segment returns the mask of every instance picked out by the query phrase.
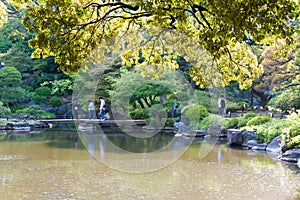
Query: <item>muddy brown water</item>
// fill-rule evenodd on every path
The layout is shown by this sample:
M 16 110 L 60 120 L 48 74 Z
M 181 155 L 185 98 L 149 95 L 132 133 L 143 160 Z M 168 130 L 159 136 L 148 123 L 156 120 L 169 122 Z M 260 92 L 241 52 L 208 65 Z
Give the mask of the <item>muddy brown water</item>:
M 77 142 L 76 133 L 62 131 L 52 132 L 39 133 L 29 136 L 2 134 L 0 145 L 0 199 L 56 199 L 126 199 L 151 199 L 155 200 L 176 199 L 211 199 L 300 199 L 300 172 L 297 166 L 291 166 L 277 160 L 276 156 L 272 156 L 262 153 L 230 148 L 223 142 L 219 142 L 210 149 L 207 155 L 201 156 L 200 148 L 208 144 L 201 141 L 196 141 L 191 144 L 184 154 L 168 165 L 152 172 L 130 173 L 117 170 L 100 162 L 96 157 L 97 147 L 84 146 L 79 137 Z M 116 137 L 110 136 L 114 143 L 138 147 L 139 141 L 127 140 L 124 144 L 124 137 L 120 136 Z M 170 140 L 173 136 L 164 136 L 155 140 L 164 141 Z M 105 155 L 115 153 L 113 152 L 101 152 Z

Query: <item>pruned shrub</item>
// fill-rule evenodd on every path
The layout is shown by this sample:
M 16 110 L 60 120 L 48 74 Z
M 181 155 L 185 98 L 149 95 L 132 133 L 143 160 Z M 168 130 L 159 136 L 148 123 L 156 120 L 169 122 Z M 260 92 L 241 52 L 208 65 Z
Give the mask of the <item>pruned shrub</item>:
M 11 107 L 12 114 L 13 113 L 14 113 L 18 110 L 20 110 L 30 107 L 26 105 L 18 105 L 16 106 Z
M 61 99 L 55 96 L 54 96 L 52 97 L 51 97 L 50 101 L 49 101 L 52 106 L 53 107 L 57 107 L 62 105 L 62 103 Z
M 247 126 L 252 126 L 259 125 L 272 121 L 272 118 L 268 116 L 257 116 L 248 121 Z
M 286 136 L 284 138 L 287 145 L 288 150 L 289 149 L 296 148 L 300 148 L 300 124 L 298 123 L 293 123 L 295 124 L 291 125 L 289 131 L 288 131 Z
M 221 115 L 213 114 L 208 114 L 210 115 L 206 117 L 202 120 L 201 121 L 198 126 L 197 129 L 201 129 L 200 130 L 209 128 L 212 124 L 219 124 L 223 125 L 223 121 L 222 117 L 219 116 Z
M 139 109 L 137 108 L 129 112 L 131 118 L 134 119 L 145 119 L 149 118 L 149 111 L 145 109 Z
M 237 118 L 233 118 L 228 121 L 227 122 L 225 125 L 226 128 L 237 128 L 238 127 L 239 119 Z
M 191 104 L 182 108 L 182 109 L 181 113 L 192 122 L 197 123 L 203 119 L 208 116 L 208 112 L 205 107 L 204 107 L 200 105 L 195 104 Z
M 51 89 L 49 87 L 43 86 L 38 88 L 34 91 L 34 93 L 33 100 L 38 103 L 43 102 L 47 102 L 47 101 L 49 97 L 50 95 L 51 97 Z
M 300 126 L 297 126 L 295 125 L 291 127 L 289 131 L 289 137 L 292 137 L 290 138 L 295 137 L 299 135 L 300 135 Z
M 286 132 L 287 132 L 288 127 L 290 127 L 292 122 L 288 120 L 272 120 L 274 121 L 270 122 L 260 125 L 256 126 L 255 128 L 257 132 L 257 136 L 260 142 L 264 142 L 268 143 L 272 141 L 272 139 L 279 135 L 281 135 Z
M 242 118 L 250 120 L 251 119 L 257 116 L 256 115 L 255 113 L 248 113 Z
M 287 144 L 287 148 L 290 149 L 296 148 L 300 148 L 300 135 L 296 136 L 290 139 L 290 140 Z
M 229 112 L 236 112 L 237 110 L 241 110 L 242 109 L 242 105 L 237 104 L 239 103 L 232 102 L 227 100 L 226 111 Z
M 238 125 L 236 125 L 240 128 L 246 126 L 249 120 L 244 118 L 240 118 L 238 122 Z
M 254 113 L 247 113 L 246 115 L 241 118 L 239 118 L 239 121 L 237 127 L 239 127 L 239 128 L 247 126 L 247 124 L 252 118 L 256 117 L 256 114 Z
M 7 115 L 11 113 L 10 109 L 2 105 L 4 104 L 0 101 L 0 115 Z
M 208 110 L 207 112 L 206 108 L 201 105 L 195 104 L 190 104 L 188 105 L 183 107 L 181 111 L 181 117 L 183 116 L 187 119 L 190 126 L 194 128 L 198 128 L 199 124 L 203 119 L 209 115 Z
M 33 105 L 21 110 L 17 110 L 16 113 L 18 115 L 22 117 L 34 118 L 39 117 L 44 114 L 45 114 L 45 111 L 41 109 L 41 107 L 37 105 Z

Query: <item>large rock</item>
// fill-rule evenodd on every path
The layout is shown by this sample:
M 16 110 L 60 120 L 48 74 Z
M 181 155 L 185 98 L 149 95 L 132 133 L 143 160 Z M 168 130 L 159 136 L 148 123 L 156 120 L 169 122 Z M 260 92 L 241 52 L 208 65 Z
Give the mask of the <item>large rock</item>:
M 177 133 L 183 133 L 181 134 L 185 133 L 189 133 L 193 131 L 191 127 L 186 125 L 182 122 L 177 122 L 179 123 L 175 123 L 174 126 L 174 132 Z
M 243 139 L 242 130 L 238 129 L 228 129 L 227 132 L 227 137 L 228 145 L 230 145 L 235 146 L 233 145 L 241 146 L 243 143 Z
M 243 144 L 244 144 L 251 140 L 255 140 L 256 138 L 256 136 L 255 131 L 243 131 L 242 134 L 243 140 Z
M 213 137 L 219 137 L 221 135 L 222 131 L 222 126 L 218 124 L 213 124 L 208 128 L 207 133 L 207 134 Z
M 263 144 L 258 144 L 252 147 L 252 150 L 257 151 L 265 151 L 267 146 L 267 144 L 265 143 L 261 143 Z
M 228 144 L 231 145 L 247 147 L 247 142 L 251 140 L 255 140 L 256 138 L 255 132 L 253 131 L 243 131 L 239 129 L 228 129 L 227 132 L 227 136 Z
M 300 157 L 300 149 L 293 149 L 289 150 L 279 156 L 278 158 L 283 161 L 292 162 L 297 163 L 299 161 Z
M 243 147 L 247 149 L 252 149 L 253 147 L 258 145 L 259 144 L 258 141 L 254 140 L 248 140 L 247 142 L 243 143 Z
M 70 103 L 65 103 L 67 104 L 64 104 L 60 106 L 53 108 L 48 109 L 47 111 L 55 114 L 56 116 L 56 118 L 72 118 L 72 108 Z
M 279 153 L 277 154 L 281 153 L 281 136 L 278 136 L 276 137 L 270 142 L 266 148 L 266 152 L 267 151 L 271 153 Z

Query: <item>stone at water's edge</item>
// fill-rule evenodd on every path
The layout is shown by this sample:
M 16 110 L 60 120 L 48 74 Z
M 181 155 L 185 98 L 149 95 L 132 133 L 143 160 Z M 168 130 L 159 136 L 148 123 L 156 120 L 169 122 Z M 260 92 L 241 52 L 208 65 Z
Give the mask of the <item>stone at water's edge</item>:
M 252 147 L 252 150 L 259 151 L 265 151 L 267 147 L 267 144 L 265 143 L 261 143 L 263 144 L 259 144 Z
M 222 126 L 218 124 L 213 124 L 208 128 L 207 133 L 207 134 L 212 136 L 213 137 L 219 137 L 222 132 Z
M 255 140 L 256 138 L 256 136 L 255 131 L 243 131 L 242 134 L 243 140 L 243 144 L 247 143 L 249 140 Z
M 238 129 L 228 129 L 227 132 L 227 137 L 228 145 L 236 145 L 241 146 L 243 143 L 243 139 L 242 130 Z
M 0 130 L 6 130 L 6 125 L 2 124 L 0 126 Z
M 293 149 L 289 150 L 279 156 L 278 158 L 283 161 L 292 162 L 296 163 L 299 162 L 300 158 L 300 149 Z
M 259 144 L 258 141 L 254 140 L 249 140 L 245 143 L 243 143 L 243 147 L 247 149 L 252 149 L 253 147 L 258 145 Z
M 281 136 L 278 136 L 274 138 L 268 145 L 266 149 L 266 151 L 274 153 L 281 153 Z

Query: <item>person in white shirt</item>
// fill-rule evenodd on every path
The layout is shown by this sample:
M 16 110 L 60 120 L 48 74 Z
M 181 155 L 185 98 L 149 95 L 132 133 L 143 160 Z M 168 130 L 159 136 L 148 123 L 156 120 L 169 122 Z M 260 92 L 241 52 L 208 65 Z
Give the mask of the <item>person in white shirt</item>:
M 106 104 L 104 99 L 102 98 L 104 97 L 99 97 L 100 104 L 99 111 L 100 120 L 105 120 L 105 109 L 106 105 L 104 104 Z

